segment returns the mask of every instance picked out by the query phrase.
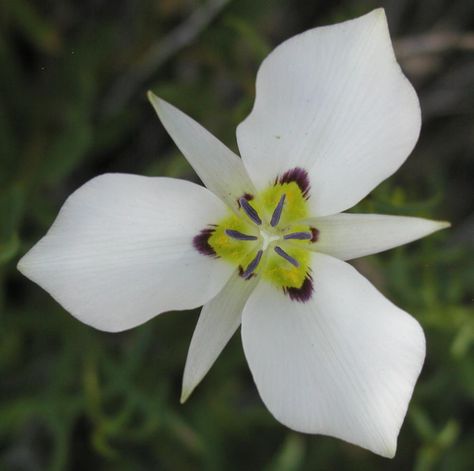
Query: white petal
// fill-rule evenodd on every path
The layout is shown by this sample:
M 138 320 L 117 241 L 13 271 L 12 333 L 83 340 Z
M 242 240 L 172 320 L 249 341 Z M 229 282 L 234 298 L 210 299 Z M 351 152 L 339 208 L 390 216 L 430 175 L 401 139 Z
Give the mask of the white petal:
M 290 168 L 302 167 L 310 173 L 312 214 L 320 216 L 338 213 L 353 206 L 381 182 L 397 170 L 411 152 L 418 138 L 421 121 L 419 103 L 415 92 L 396 62 L 383 9 L 378 9 L 360 18 L 331 26 L 316 28 L 289 39 L 274 50 L 262 63 L 257 76 L 255 105 L 251 113 L 238 127 L 237 138 L 243 161 L 257 188 L 262 188 Z
M 216 295 L 231 274 L 231 269 L 223 262 L 201 254 L 192 245 L 193 237 L 209 224 L 226 214 L 226 206 L 205 188 L 189 182 L 168 178 L 154 178 L 121 174 L 106 174 L 89 181 L 68 198 L 50 230 L 18 263 L 19 270 L 46 290 L 73 315 L 83 322 L 105 331 L 121 331 L 143 323 L 163 311 L 193 308 L 203 304 Z
M 307 303 L 294 302 L 271 286 L 263 283 L 257 286 L 244 309 L 242 320 L 242 335 L 245 354 L 261 397 L 277 420 L 297 431 L 330 435 L 361 446 L 386 457 L 394 457 L 397 436 L 425 356 L 425 342 L 423 333 L 417 321 L 385 298 L 349 264 L 323 254 L 313 254 L 314 294 Z
M 257 278 L 253 277 L 249 280 L 243 280 L 236 271 L 230 279 L 220 293 L 203 307 L 190 344 L 184 372 L 181 398 L 181 402 L 185 402 L 190 395 L 207 373 L 230 339 L 239 326 L 241 321 L 242 311 L 247 300 L 257 283 Z
M 181 151 L 207 188 L 211 190 L 232 208 L 237 207 L 237 198 L 246 193 L 254 194 L 255 190 L 240 158 L 198 123 L 170 104 L 149 92 L 148 97 L 163 125 Z
M 342 260 L 348 260 L 376 253 L 396 247 L 426 236 L 432 233 L 450 226 L 448 222 L 431 220 L 419 218 L 372 214 L 354 214 L 342 213 L 336 215 L 310 219 L 306 221 L 319 230 L 319 237 L 317 242 L 311 245 L 312 250 L 331 255 Z

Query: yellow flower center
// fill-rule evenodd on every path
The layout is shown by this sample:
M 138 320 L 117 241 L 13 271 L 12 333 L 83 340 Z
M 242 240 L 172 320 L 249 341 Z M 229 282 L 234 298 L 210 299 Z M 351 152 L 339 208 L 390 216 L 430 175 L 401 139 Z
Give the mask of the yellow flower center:
M 201 237 L 205 237 L 205 250 L 202 250 L 202 240 L 200 251 L 217 257 L 237 267 L 242 277 L 248 279 L 254 276 L 258 276 L 286 292 L 294 299 L 304 301 L 304 296 L 310 296 L 312 289 L 310 268 L 311 246 L 317 239 L 318 230 L 301 221 L 309 217 L 308 210 L 307 191 L 295 181 L 279 181 L 256 195 L 243 195 L 239 200 L 239 210 L 235 213 L 230 210 L 228 215 L 201 233 Z M 306 291 L 306 295 L 300 297 L 297 290 Z

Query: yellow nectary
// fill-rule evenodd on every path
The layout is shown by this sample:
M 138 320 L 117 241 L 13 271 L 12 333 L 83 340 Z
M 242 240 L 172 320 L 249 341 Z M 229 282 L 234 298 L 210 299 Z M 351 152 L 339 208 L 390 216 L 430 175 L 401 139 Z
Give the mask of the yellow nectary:
M 298 222 L 308 217 L 308 206 L 305 193 L 295 181 L 281 183 L 277 182 L 257 195 L 244 195 L 238 214 L 229 211 L 228 216 L 216 223 L 207 240 L 208 245 L 219 258 L 240 268 L 241 273 L 244 277 L 257 275 L 276 286 L 285 290 L 301 289 L 310 275 L 309 265 L 311 253 L 307 250 L 314 241 L 315 230 L 309 226 Z

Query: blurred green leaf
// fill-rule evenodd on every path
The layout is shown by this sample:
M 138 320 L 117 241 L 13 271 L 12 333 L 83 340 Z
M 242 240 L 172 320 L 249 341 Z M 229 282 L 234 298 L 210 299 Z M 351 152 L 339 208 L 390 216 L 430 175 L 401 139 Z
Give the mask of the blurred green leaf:
M 302 468 L 304 460 L 305 454 L 304 438 L 301 436 L 290 432 L 287 436 L 279 451 L 272 461 L 272 463 L 266 467 L 266 471 L 296 471 Z
M 0 265 L 10 261 L 18 252 L 20 246 L 18 234 L 18 227 L 21 217 L 23 209 L 24 197 L 22 189 L 18 186 L 11 186 L 4 189 L 4 191 L 0 191 L 0 213 L 1 217 L 0 234 Z
M 247 43 L 249 51 L 254 55 L 254 59 L 259 62 L 265 58 L 270 52 L 271 48 L 267 41 L 258 32 L 253 26 L 246 21 L 236 16 L 231 16 L 227 18 L 226 25 L 229 27 Z
M 16 1 L 5 2 L 8 8 L 8 12 L 20 30 L 34 45 L 39 47 L 47 53 L 57 52 L 60 46 L 60 38 L 53 25 L 41 16 L 34 4 L 25 0 L 14 0 Z

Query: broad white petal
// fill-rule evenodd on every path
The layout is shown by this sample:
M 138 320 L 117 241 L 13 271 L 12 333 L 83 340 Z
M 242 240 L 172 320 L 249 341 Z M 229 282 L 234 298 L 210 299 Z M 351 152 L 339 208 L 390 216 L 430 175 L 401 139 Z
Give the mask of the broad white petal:
M 426 236 L 432 233 L 450 226 L 449 222 L 410 217 L 370 214 L 356 214 L 342 213 L 336 215 L 310 219 L 307 222 L 319 230 L 319 237 L 317 242 L 311 245 L 312 250 L 331 255 L 342 260 L 348 260 L 376 253 L 396 247 Z
M 163 125 L 181 151 L 207 188 L 211 190 L 232 208 L 237 208 L 237 198 L 246 193 L 254 194 L 255 190 L 241 159 L 198 123 L 175 107 L 150 92 L 148 97 Z
M 231 268 L 221 261 L 201 254 L 192 246 L 193 237 L 209 224 L 226 214 L 227 209 L 220 200 L 205 188 L 189 182 L 168 178 L 154 178 L 122 174 L 106 174 L 93 179 L 81 187 L 68 198 L 50 230 L 19 262 L 18 269 L 48 292 L 73 315 L 83 322 L 104 331 L 121 331 L 143 323 L 163 311 L 194 308 L 205 303 L 219 291 L 231 274 Z
M 330 435 L 361 446 L 383 456 L 393 457 L 396 449 L 396 440 L 425 357 L 425 342 L 423 333 L 416 320 L 386 299 L 363 277 L 347 263 L 323 254 L 313 254 L 314 294 L 307 303 L 294 302 L 268 284 L 261 283 L 252 294 L 244 309 L 242 320 L 242 334 L 244 351 L 261 397 L 277 420 L 297 431 Z
M 258 189 L 274 181 L 275 177 L 294 167 L 303 167 L 310 175 L 312 214 L 320 216 L 338 213 L 353 206 L 381 182 L 397 170 L 411 152 L 418 138 L 421 122 L 419 103 L 415 92 L 396 62 L 383 9 L 378 9 L 362 17 L 331 26 L 315 28 L 289 39 L 278 47 L 264 60 L 257 75 L 255 104 L 251 113 L 237 128 L 237 138 L 243 162 Z
M 202 310 L 192 338 L 188 353 L 184 372 L 181 399 L 182 403 L 186 401 L 195 388 L 205 376 L 232 336 L 239 326 L 241 321 L 242 310 L 257 282 L 256 276 L 248 280 L 242 279 L 237 272 L 229 280 L 226 285 L 219 294 L 205 305 Z

